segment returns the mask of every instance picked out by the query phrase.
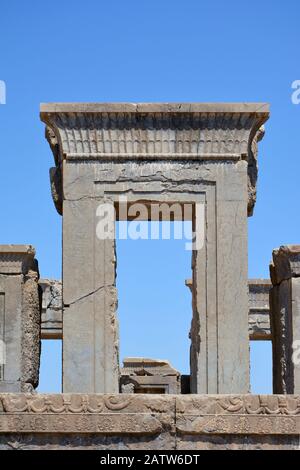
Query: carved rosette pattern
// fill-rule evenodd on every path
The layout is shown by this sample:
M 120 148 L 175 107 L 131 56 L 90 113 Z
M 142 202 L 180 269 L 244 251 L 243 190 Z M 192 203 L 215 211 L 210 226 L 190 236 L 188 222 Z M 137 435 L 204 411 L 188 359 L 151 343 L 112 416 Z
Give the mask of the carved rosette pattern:
M 176 406 L 177 411 L 176 418 L 176 425 L 177 431 L 181 434 L 237 434 L 244 435 L 267 434 L 271 435 L 290 434 L 300 434 L 300 397 L 291 395 L 287 396 L 275 395 L 263 395 L 259 396 L 251 395 L 242 395 L 238 396 L 202 396 L 180 397 Z
M 174 425 L 174 420 L 168 418 L 175 413 L 174 398 L 170 397 L 164 398 L 145 399 L 131 395 L 62 395 L 6 394 L 2 394 L 0 398 L 1 407 L 0 416 L 0 433 L 6 432 L 43 433 L 96 433 L 110 435 L 132 434 L 136 435 L 159 434 L 165 430 L 173 431 Z M 155 413 L 151 409 L 152 403 L 155 408 Z
M 300 434 L 300 396 L 289 395 L 285 396 L 277 395 L 260 396 L 252 395 L 226 396 L 190 395 L 182 396 L 162 395 L 158 396 L 150 395 L 84 395 L 78 394 L 66 395 L 2 394 L 0 398 L 0 433 L 96 433 L 106 435 L 156 435 L 167 431 L 173 433 L 192 435 L 210 434 L 269 435 L 293 435 Z

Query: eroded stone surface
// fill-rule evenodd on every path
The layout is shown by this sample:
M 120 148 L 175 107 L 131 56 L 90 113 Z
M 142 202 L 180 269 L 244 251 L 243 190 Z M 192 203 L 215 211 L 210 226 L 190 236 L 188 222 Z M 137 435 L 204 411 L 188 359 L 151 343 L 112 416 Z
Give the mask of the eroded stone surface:
M 249 307 L 248 328 L 250 340 L 271 340 L 270 322 L 269 293 L 272 285 L 270 280 L 266 279 L 251 279 L 248 281 L 249 291 Z M 61 281 L 57 280 L 40 279 L 39 284 L 43 290 L 41 334 L 42 339 L 62 339 L 62 285 Z M 192 279 L 186 279 L 186 286 L 192 291 Z
M 38 380 L 40 356 L 40 296 L 38 284 L 39 275 L 33 247 L 29 245 L 0 245 L 0 336 L 2 352 L 6 355 L 0 365 L 0 392 L 11 392 L 32 391 L 38 384 Z
M 249 320 L 248 318 L 249 336 L 250 340 L 271 340 L 270 321 L 269 293 L 272 286 L 270 279 L 251 279 L 248 281 L 249 291 Z
M 193 316 L 191 332 L 191 391 L 199 393 L 218 393 L 245 392 L 249 390 L 247 253 L 247 209 L 252 210 L 254 199 L 256 147 L 259 129 L 268 117 L 268 106 L 262 103 L 222 104 L 168 104 L 82 104 L 48 104 L 41 106 L 41 118 L 52 131 L 48 133 L 58 172 L 64 167 L 61 191 L 55 190 L 55 202 L 63 197 L 63 287 L 64 373 L 63 386 L 65 392 L 116 392 L 118 388 L 118 329 L 116 313 L 117 298 L 115 284 L 115 246 L 112 240 L 99 240 L 95 233 L 97 222 L 97 209 L 100 203 L 118 204 L 119 195 L 126 194 L 129 202 L 145 201 L 190 203 L 205 206 L 205 247 L 193 251 Z
M 0 448 L 33 449 L 56 449 L 63 448 L 86 449 L 200 449 L 223 448 L 231 449 L 280 448 L 296 448 L 299 443 L 300 423 L 300 397 L 296 395 L 257 396 L 253 395 L 218 395 L 214 396 L 200 395 L 181 396 L 161 395 L 107 395 L 95 394 L 89 395 L 79 394 L 43 395 L 1 394 L 0 399 Z
M 41 331 L 42 339 L 62 339 L 62 285 L 61 281 L 55 280 L 43 279 L 39 279 L 39 285 L 42 291 L 42 304 L 41 327 Z
M 250 340 L 271 340 L 270 319 L 269 294 L 272 285 L 270 279 L 251 279 L 248 281 L 249 295 L 249 305 L 248 328 L 249 336 Z M 193 286 L 192 279 L 187 279 L 185 282 L 186 286 L 190 289 L 191 293 L 193 292 Z
M 273 346 L 273 389 L 274 393 L 300 393 L 300 363 L 299 359 L 300 331 L 300 245 L 287 245 L 273 251 L 273 261 L 270 266 L 270 270 L 273 286 L 270 292 L 271 326 Z
M 168 361 L 155 359 L 143 358 L 125 358 L 121 370 L 120 386 L 122 393 L 169 393 L 176 394 L 181 392 L 181 386 L 180 373 L 172 367 Z

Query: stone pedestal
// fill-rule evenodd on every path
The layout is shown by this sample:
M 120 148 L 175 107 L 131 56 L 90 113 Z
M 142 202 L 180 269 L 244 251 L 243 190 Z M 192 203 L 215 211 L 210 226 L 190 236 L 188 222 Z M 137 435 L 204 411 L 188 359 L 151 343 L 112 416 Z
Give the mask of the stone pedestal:
M 35 252 L 30 245 L 0 245 L 0 344 L 1 350 L 0 379 L 0 392 L 21 392 L 32 391 L 38 384 L 38 380 L 40 353 L 40 308 L 38 286 L 38 275 L 37 264 L 34 258 Z
M 271 278 L 273 286 L 270 292 L 270 308 L 271 312 L 270 316 L 273 348 L 273 393 L 300 393 L 300 245 L 287 245 L 273 251 L 273 261 L 270 267 Z
M 126 196 L 129 205 L 141 201 L 149 207 L 151 203 L 172 205 L 177 202 L 182 208 L 186 203 L 194 207 L 190 218 L 202 244 L 193 249 L 192 257 L 193 275 L 193 315 L 191 333 L 191 392 L 196 393 L 243 393 L 249 390 L 248 301 L 247 268 L 247 215 L 252 213 L 255 200 L 257 169 L 257 142 L 261 137 L 260 127 L 268 117 L 268 106 L 262 103 L 238 104 L 165 103 L 161 104 L 47 104 L 41 105 L 41 119 L 46 123 L 48 139 L 55 158 L 56 167 L 51 172 L 51 186 L 55 204 L 63 219 L 63 392 L 115 392 L 119 391 L 118 332 L 116 313 L 117 296 L 115 284 L 115 244 L 113 239 L 99 239 L 96 230 L 100 218 L 99 205 L 108 204 L 113 207 L 118 207 L 120 196 Z

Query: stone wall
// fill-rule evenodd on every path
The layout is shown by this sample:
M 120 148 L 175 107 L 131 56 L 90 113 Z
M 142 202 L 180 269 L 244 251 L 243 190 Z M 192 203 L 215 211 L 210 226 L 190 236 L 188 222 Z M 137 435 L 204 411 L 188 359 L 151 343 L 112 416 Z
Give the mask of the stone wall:
M 118 450 L 133 449 L 149 450 L 172 449 L 200 450 L 205 449 L 299 449 L 300 419 L 300 396 L 212 395 L 134 395 L 70 394 L 56 395 L 2 394 L 0 398 L 0 449 L 114 449 Z

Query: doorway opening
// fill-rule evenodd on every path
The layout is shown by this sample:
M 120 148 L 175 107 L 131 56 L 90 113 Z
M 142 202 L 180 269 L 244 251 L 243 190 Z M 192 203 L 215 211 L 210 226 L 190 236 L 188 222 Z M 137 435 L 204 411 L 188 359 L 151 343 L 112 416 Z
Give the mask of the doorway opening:
M 192 317 L 191 308 L 192 299 L 190 291 L 185 284 L 185 280 L 192 278 L 191 267 L 191 251 L 186 249 L 186 243 L 192 232 L 192 221 L 177 221 L 171 222 L 149 221 L 139 222 L 139 230 L 144 233 L 144 238 L 132 237 L 123 239 L 119 236 L 126 231 L 130 235 L 129 225 L 136 222 L 118 221 L 116 226 L 117 276 L 118 302 L 118 314 L 120 326 L 120 358 L 152 358 L 169 361 L 172 367 L 184 374 L 189 374 L 189 350 L 190 346 L 189 331 Z M 169 225 L 170 237 L 165 238 L 167 228 L 165 224 Z M 150 236 L 155 232 L 155 240 Z M 178 238 L 180 232 L 185 236 Z

